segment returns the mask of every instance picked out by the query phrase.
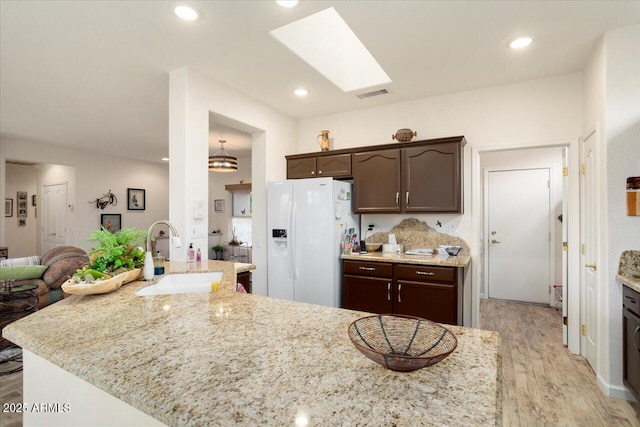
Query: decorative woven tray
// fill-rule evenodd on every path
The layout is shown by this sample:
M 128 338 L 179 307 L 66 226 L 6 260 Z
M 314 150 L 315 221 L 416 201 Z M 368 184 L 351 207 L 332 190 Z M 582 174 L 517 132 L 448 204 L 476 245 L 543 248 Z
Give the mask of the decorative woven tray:
M 120 288 L 124 284 L 131 282 L 142 276 L 142 268 L 136 269 L 124 272 L 105 280 L 97 281 L 93 283 L 76 283 L 74 279 L 70 279 L 63 283 L 62 287 L 63 291 L 69 294 L 80 295 L 102 294 L 114 291 Z

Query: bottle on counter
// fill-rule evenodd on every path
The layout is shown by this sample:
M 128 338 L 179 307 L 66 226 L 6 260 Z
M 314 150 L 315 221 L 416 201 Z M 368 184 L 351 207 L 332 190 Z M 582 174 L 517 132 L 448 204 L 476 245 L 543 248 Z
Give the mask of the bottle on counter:
M 196 254 L 196 261 L 197 263 L 201 263 L 202 259 L 201 253 L 201 249 L 199 248 L 198 247 Z
M 195 260 L 195 251 L 193 247 L 193 243 L 190 243 L 188 250 L 187 259 L 188 263 L 193 263 Z

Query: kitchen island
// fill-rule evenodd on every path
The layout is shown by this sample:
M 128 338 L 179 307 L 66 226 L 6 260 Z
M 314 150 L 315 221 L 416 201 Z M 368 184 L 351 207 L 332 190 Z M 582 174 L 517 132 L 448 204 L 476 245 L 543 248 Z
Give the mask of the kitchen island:
M 131 283 L 107 295 L 73 296 L 13 323 L 3 330 L 3 335 L 25 349 L 25 403 L 29 403 L 30 393 L 42 402 L 60 410 L 24 414 L 25 426 L 41 424 L 44 419 L 51 425 L 139 425 L 141 418 L 125 418 L 131 411 L 140 413 L 146 424 L 182 426 L 219 425 L 399 425 L 495 425 L 501 423 L 501 382 L 500 337 L 494 332 L 450 326 L 458 341 L 458 348 L 445 360 L 431 367 L 408 373 L 391 372 L 364 357 L 351 343 L 347 334 L 347 326 L 365 313 L 306 304 L 235 292 L 236 272 L 252 269 L 253 265 L 208 261 L 199 271 L 223 271 L 221 290 L 215 293 L 138 297 L 134 291 L 148 285 L 144 282 Z M 101 410 L 103 401 L 88 392 L 71 390 L 75 398 L 89 397 L 86 403 L 69 403 L 59 389 L 58 379 L 38 368 L 49 365 L 102 394 L 120 403 L 124 409 Z M 185 264 L 168 263 L 167 274 L 188 270 Z M 74 420 L 73 415 L 81 412 L 94 419 Z

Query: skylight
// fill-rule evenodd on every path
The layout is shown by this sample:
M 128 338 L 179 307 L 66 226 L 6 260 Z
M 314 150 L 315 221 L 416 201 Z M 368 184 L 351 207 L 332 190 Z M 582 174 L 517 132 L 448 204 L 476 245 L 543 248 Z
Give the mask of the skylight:
M 330 8 L 271 31 L 272 36 L 345 92 L 358 90 L 391 82 L 388 76 L 334 8 Z

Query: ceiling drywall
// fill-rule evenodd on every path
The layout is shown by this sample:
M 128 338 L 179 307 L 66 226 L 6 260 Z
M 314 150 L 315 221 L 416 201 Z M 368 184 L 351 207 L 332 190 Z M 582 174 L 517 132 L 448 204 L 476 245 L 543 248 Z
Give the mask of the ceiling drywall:
M 168 94 L 169 72 L 187 66 L 251 96 L 292 117 L 303 118 L 573 72 L 581 70 L 598 38 L 608 30 L 640 23 L 640 1 L 302 1 L 294 8 L 282 8 L 273 1 L 193 1 L 202 18 L 194 22 L 181 21 L 171 12 L 172 1 L 1 1 L 0 6 L 0 131 L 1 135 L 124 154 L 130 157 L 157 161 L 168 153 Z M 269 35 L 269 31 L 333 6 L 393 80 L 384 86 L 390 94 L 363 99 L 340 90 Z M 512 38 L 525 34 L 533 36 L 534 42 L 527 50 L 513 51 L 505 47 Z M 292 91 L 301 85 L 311 91 L 305 99 L 296 98 Z M 317 28 L 318 35 L 330 29 Z M 231 139 L 226 148 L 234 149 Z

